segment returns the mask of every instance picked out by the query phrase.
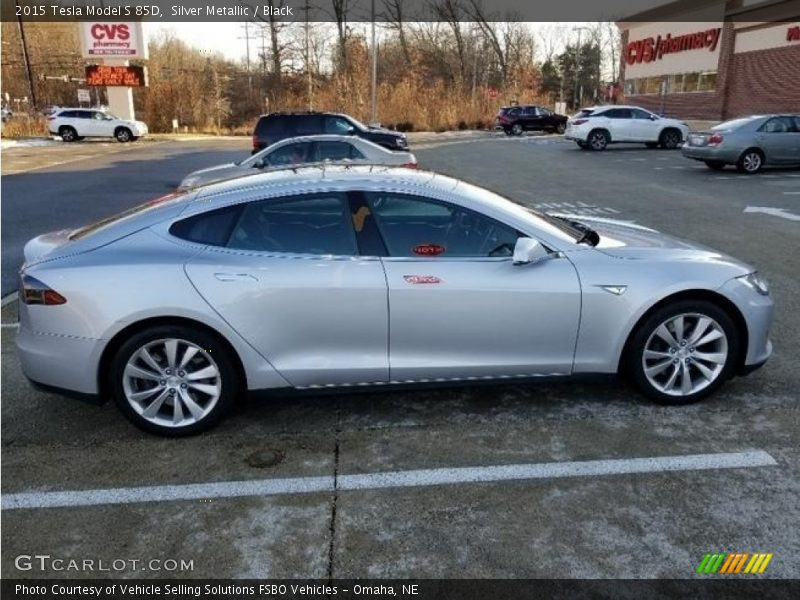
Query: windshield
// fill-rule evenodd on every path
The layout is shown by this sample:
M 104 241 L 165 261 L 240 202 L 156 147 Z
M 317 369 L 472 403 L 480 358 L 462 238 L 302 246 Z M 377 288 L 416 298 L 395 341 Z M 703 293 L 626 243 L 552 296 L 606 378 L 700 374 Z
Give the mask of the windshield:
M 96 222 L 74 230 L 69 236 L 69 240 L 78 240 L 97 232 L 106 227 L 145 212 L 154 208 L 179 199 L 185 196 L 185 192 L 177 192 L 154 199 L 112 216 L 100 220 Z

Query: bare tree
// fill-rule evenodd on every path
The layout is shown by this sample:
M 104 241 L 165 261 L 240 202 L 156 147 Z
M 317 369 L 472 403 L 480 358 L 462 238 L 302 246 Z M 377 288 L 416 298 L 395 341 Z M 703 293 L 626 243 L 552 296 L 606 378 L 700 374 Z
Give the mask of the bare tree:
M 453 34 L 457 52 L 460 81 L 462 84 L 466 79 L 467 75 L 466 52 L 465 37 L 463 29 L 463 21 L 467 15 L 463 0 L 431 0 L 431 7 L 433 15 L 439 20 L 447 23 Z
M 396 30 L 404 58 L 407 64 L 411 62 L 407 38 L 406 37 L 406 0 L 383 0 L 384 12 L 382 16 L 390 28 Z

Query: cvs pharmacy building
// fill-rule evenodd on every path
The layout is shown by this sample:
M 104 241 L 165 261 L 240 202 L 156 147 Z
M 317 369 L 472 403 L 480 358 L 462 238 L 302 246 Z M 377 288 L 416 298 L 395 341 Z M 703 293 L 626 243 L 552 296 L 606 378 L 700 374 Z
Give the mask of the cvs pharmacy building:
M 722 120 L 747 114 L 791 111 L 800 113 L 800 3 L 795 0 L 678 0 L 618 22 L 622 37 L 621 69 L 620 74 L 624 102 L 642 106 L 654 112 L 685 119 Z

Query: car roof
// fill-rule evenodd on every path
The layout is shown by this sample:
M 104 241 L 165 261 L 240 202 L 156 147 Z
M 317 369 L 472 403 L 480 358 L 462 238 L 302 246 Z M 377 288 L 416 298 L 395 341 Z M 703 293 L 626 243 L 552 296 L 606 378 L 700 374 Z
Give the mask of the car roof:
M 299 110 L 295 111 L 278 111 L 269 113 L 261 114 L 259 118 L 263 118 L 281 116 L 317 116 L 321 115 L 336 116 L 349 116 L 341 113 L 326 111 L 318 111 Z

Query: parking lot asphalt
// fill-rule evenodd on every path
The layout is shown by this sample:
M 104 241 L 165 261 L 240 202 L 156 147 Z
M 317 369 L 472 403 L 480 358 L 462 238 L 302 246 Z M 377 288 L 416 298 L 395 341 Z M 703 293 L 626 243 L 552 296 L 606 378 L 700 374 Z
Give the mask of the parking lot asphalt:
M 251 400 L 210 434 L 177 441 L 154 438 L 131 427 L 111 405 L 96 407 L 33 391 L 23 379 L 13 348 L 15 303 L 3 307 L 2 351 L 3 577 L 159 576 L 196 577 L 698 577 L 694 571 L 706 552 L 773 552 L 766 576 L 792 579 L 800 576 L 800 444 L 800 371 L 797 357 L 800 299 L 799 222 L 784 215 L 800 215 L 800 170 L 770 170 L 756 176 L 711 171 L 677 153 L 623 145 L 595 154 L 553 136 L 511 138 L 489 134 L 464 140 L 426 141 L 414 149 L 422 166 L 467 179 L 544 210 L 630 220 L 715 247 L 756 265 L 770 281 L 777 305 L 773 357 L 761 371 L 729 382 L 714 396 L 692 407 L 655 407 L 623 383 L 559 383 Z M 98 145 L 91 157 L 47 166 L 28 172 L 3 153 L 3 296 L 12 290 L 24 240 L 42 231 L 81 224 L 169 191 L 188 171 L 248 155 L 246 140 L 143 143 L 109 154 Z M 132 570 L 93 573 L 16 568 L 15 557 L 36 554 L 79 559 L 193 560 L 192 571 Z M 55 508 L 34 507 L 49 491 L 81 491 Z M 8 498 L 30 501 L 30 507 L 8 505 Z M 743 456 L 757 459 L 729 465 Z

